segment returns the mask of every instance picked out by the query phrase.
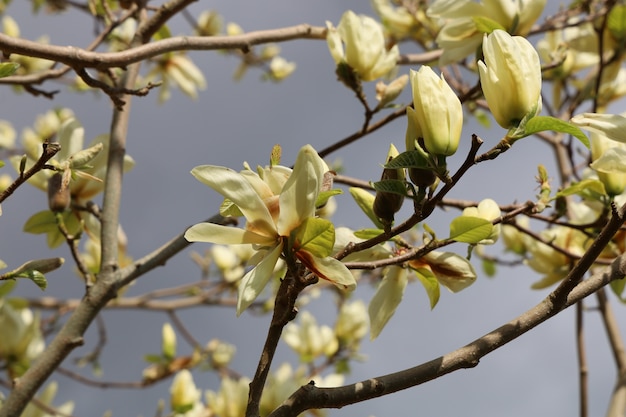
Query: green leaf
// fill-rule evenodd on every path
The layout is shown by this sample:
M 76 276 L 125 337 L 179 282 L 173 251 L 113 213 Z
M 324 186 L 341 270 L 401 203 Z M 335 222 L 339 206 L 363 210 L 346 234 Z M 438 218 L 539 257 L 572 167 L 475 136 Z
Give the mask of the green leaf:
M 376 182 L 372 184 L 375 190 L 379 192 L 385 192 L 402 195 L 403 197 L 408 195 L 406 187 L 406 182 L 401 180 L 391 179 L 389 180 L 383 180 Z
M 483 16 L 477 16 L 479 15 L 471 17 L 475 24 L 477 30 L 482 33 L 489 34 L 493 32 L 494 30 L 498 29 L 507 31 L 506 29 L 496 21 Z
M 8 62 L 10 63 L 0 63 L 0 78 L 2 78 L 13 75 L 17 70 L 20 66 L 20 64 L 16 63 L 12 63 Z
M 0 161 L 0 168 L 5 166 L 5 162 L 4 161 Z
M 185 414 L 189 411 L 193 409 L 194 405 L 194 403 L 190 403 L 188 404 L 178 405 L 174 407 L 173 408 L 174 413 L 178 415 L 179 414 Z
M 605 195 L 607 194 L 603 183 L 596 179 L 585 179 L 579 182 L 574 183 L 568 187 L 556 193 L 555 198 L 565 197 L 576 194 L 577 195 L 588 195 L 591 193 L 596 193 L 601 195 Z
M 493 230 L 493 225 L 491 221 L 482 218 L 470 216 L 460 216 L 454 219 L 453 219 L 450 225 L 450 239 L 460 242 L 472 244 L 476 244 L 490 236 Z
M 419 150 L 412 150 L 401 153 L 383 166 L 386 168 L 394 169 L 405 168 L 430 168 L 430 165 L 428 161 L 424 156 L 423 152 Z
M 585 147 L 590 148 L 590 144 L 586 135 L 576 126 L 566 121 L 556 118 L 548 116 L 536 116 L 528 120 L 524 128 L 525 137 L 539 132 L 540 132 L 549 130 L 569 134 L 577 138 Z
M 224 200 L 220 206 L 219 211 L 220 215 L 227 217 L 242 217 L 243 215 L 239 207 L 235 205 L 232 201 L 228 199 L 224 199 Z
M 381 222 L 375 214 L 373 210 L 373 205 L 375 200 L 375 196 L 366 190 L 356 187 L 351 187 L 349 191 L 351 195 L 359 207 L 367 216 L 379 229 L 383 229 L 383 226 Z
M 320 218 L 309 217 L 305 219 L 299 227 L 295 231 L 293 247 L 298 251 L 302 250 L 310 253 L 319 258 L 324 258 L 331 255 L 335 239 L 335 233 L 333 224 L 328 220 Z
M 55 215 L 52 211 L 48 210 L 44 210 L 35 214 L 28 219 L 23 227 L 23 231 L 27 233 L 37 234 L 48 233 L 51 231 L 59 230 L 58 229 L 57 223 Z
M 28 278 L 32 281 L 43 291 L 45 291 L 47 287 L 47 281 L 45 277 L 41 272 L 37 271 L 32 271 L 27 275 L 30 275 L 26 278 Z
M 615 5 L 608 14 L 607 19 L 607 27 L 613 37 L 617 40 L 623 40 L 626 36 L 626 5 Z
M 164 357 L 160 355 L 154 354 L 145 354 L 143 358 L 146 362 L 150 363 L 159 364 L 164 363 L 166 362 Z
M 439 300 L 440 296 L 440 286 L 439 282 L 434 274 L 429 269 L 425 268 L 414 269 L 415 274 L 424 288 L 429 298 L 431 311 L 436 306 Z
M 370 240 L 368 239 L 374 238 L 383 233 L 384 233 L 384 231 L 380 229 L 376 229 L 370 228 L 372 229 L 362 229 L 354 232 L 355 236 L 361 239 Z
M 324 206 L 332 196 L 338 195 L 343 193 L 343 190 L 339 189 L 330 189 L 332 190 L 325 191 L 321 191 L 319 194 L 315 204 L 315 207 L 319 208 Z

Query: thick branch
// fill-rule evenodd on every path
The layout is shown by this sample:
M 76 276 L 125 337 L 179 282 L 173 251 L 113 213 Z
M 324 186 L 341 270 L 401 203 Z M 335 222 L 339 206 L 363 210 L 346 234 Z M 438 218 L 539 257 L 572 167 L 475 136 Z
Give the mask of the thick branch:
M 385 395 L 425 383 L 457 370 L 475 367 L 481 358 L 532 329 L 572 305 L 597 291 L 612 281 L 626 276 L 626 255 L 622 255 L 607 269 L 578 284 L 562 304 L 556 304 L 551 301 L 552 297 L 547 297 L 539 304 L 513 320 L 461 348 L 413 368 L 337 388 L 317 388 L 312 383 L 302 387 L 272 413 L 269 417 L 279 417 L 296 416 L 307 409 L 328 408 L 337 408 Z
M 326 34 L 326 28 L 312 26 L 305 23 L 295 26 L 271 30 L 256 31 L 234 36 L 216 36 L 212 37 L 192 36 L 186 36 L 174 37 L 142 45 L 136 46 L 120 52 L 94 52 L 71 46 L 65 46 L 47 45 L 23 39 L 10 37 L 0 32 L 0 48 L 4 55 L 17 54 L 45 59 L 63 63 L 74 68 L 95 68 L 100 70 L 115 67 L 125 67 L 168 52 L 187 50 L 205 50 L 238 49 L 246 51 L 255 45 L 273 42 L 283 42 L 296 39 L 324 39 Z

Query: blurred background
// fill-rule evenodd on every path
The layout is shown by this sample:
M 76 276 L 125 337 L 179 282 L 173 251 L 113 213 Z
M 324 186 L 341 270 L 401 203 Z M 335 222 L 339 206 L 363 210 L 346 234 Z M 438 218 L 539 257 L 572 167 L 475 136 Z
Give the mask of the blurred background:
M 206 78 L 207 87 L 194 102 L 176 89 L 167 103 L 159 106 L 156 92 L 133 100 L 127 150 L 137 164 L 125 177 L 121 221 L 129 240 L 129 255 L 139 258 L 194 224 L 216 213 L 222 198 L 188 174 L 195 165 L 214 164 L 240 169 L 245 160 L 253 166 L 267 163 L 273 144 L 282 145 L 284 165 L 291 165 L 299 148 L 309 143 L 319 150 L 361 129 L 364 113 L 353 93 L 335 79 L 334 63 L 323 40 L 299 40 L 280 44 L 282 56 L 298 65 L 294 74 L 279 84 L 260 80 L 262 73 L 252 68 L 240 82 L 232 80 L 239 59 L 216 52 L 189 53 Z M 419 387 L 328 413 L 333 416 L 523 416 L 536 415 L 569 416 L 578 414 L 578 372 L 576 364 L 574 310 L 570 309 L 506 346 L 485 357 L 475 369 L 459 371 Z M 431 312 L 427 295 L 420 285 L 408 286 L 403 303 L 379 338 L 371 343 L 367 336 L 361 345 L 367 360 L 353 365 L 346 384 L 418 365 L 464 345 L 531 308 L 549 292 L 529 289 L 539 277 L 525 266 L 514 269 L 499 267 L 497 276 L 489 279 L 476 264 L 479 276 L 475 284 L 457 295 L 444 291 L 437 307 Z M 536 165 L 545 164 L 553 177 L 557 176 L 549 148 L 531 136 L 497 159 L 472 168 L 448 197 L 478 201 L 488 197 L 505 204 L 536 198 Z M 80 298 L 85 287 L 73 272 L 68 251 L 63 247 L 50 252 L 43 236 L 21 233 L 24 221 L 47 206 L 45 193 L 26 185 L 4 203 L 0 227 L 0 257 L 12 267 L 32 258 L 62 256 L 69 260 L 61 270 L 50 274 L 45 297 Z M 227 22 L 237 22 L 246 32 L 307 23 L 323 27 L 327 19 L 337 25 L 345 9 L 374 16 L 369 2 L 320 0 L 313 2 L 277 0 L 255 1 L 219 0 L 195 3 L 188 9 L 194 17 L 207 8 L 217 10 Z M 161 326 L 169 318 L 162 312 L 114 310 L 101 313 L 107 329 L 107 343 L 102 354 L 103 381 L 138 381 L 145 366 L 143 354 L 161 352 Z M 246 313 L 236 319 L 233 308 L 199 307 L 179 312 L 181 318 L 202 344 L 215 337 L 238 346 L 232 367 L 243 375 L 253 376 L 270 318 Z M 42 89 L 62 89 L 52 101 L 24 93 L 17 95 L 3 86 L 0 117 L 11 122 L 18 132 L 34 123 L 36 116 L 54 107 L 70 107 L 84 126 L 86 141 L 108 131 L 111 120 L 111 101 L 103 94 L 76 94 L 55 83 L 45 83 Z M 95 416 L 111 409 L 113 416 L 153 416 L 159 399 L 168 399 L 171 379 L 142 390 L 101 389 L 82 385 L 56 373 L 51 378 L 61 383 L 55 404 L 74 399 L 76 416 Z M 76 12 L 31 15 L 31 2 L 15 1 L 5 11 L 19 22 L 23 37 L 31 40 L 47 33 L 52 44 L 85 46 L 94 30 L 92 19 Z M 390 142 L 403 149 L 406 119 L 402 119 L 327 157 L 328 163 L 341 162 L 345 175 L 378 181 Z M 585 318 L 589 360 L 590 415 L 603 415 L 616 379 L 614 363 L 592 298 Z M 126 294 L 135 295 L 200 279 L 200 271 L 190 258 L 190 251 L 203 252 L 209 245 L 197 244 L 139 280 Z M 453 173 L 469 150 L 471 134 L 476 133 L 485 140 L 484 150 L 496 144 L 504 132 L 494 122 L 488 130 L 467 116 L 460 148 L 448 165 Z M 337 198 L 336 226 L 369 227 L 370 223 L 347 192 Z M 308 306 L 321 324 L 333 325 L 335 318 L 332 296 L 325 292 Z M 444 237 L 450 221 L 458 212 L 437 210 L 427 223 Z M 219 379 L 213 372 L 194 372 L 195 383 L 203 390 L 219 390 Z M 63 366 L 76 370 L 72 360 L 93 349 L 99 338 L 93 325 L 84 347 L 75 350 Z M 45 295 L 30 282 L 22 281 L 13 295 L 36 297 Z M 297 365 L 297 356 L 281 343 L 273 369 L 285 360 Z M 190 33 L 189 24 L 179 17 L 169 23 L 173 35 Z M 368 303 L 374 288 L 362 284 L 355 293 Z M 368 83 L 365 92 L 374 104 L 374 83 Z M 192 353 L 179 336 L 179 354 Z M 409 103 L 410 91 L 405 91 L 396 102 Z M 448 249 L 465 256 L 465 244 Z M 413 46 L 401 45 L 401 53 L 418 52 Z M 619 317 L 624 307 L 611 297 Z M 396 218 L 409 216 L 409 203 Z M 500 246 L 486 248 L 489 253 L 496 253 Z M 399 67 L 399 73 L 408 73 L 409 67 Z M 91 377 L 90 369 L 77 370 Z

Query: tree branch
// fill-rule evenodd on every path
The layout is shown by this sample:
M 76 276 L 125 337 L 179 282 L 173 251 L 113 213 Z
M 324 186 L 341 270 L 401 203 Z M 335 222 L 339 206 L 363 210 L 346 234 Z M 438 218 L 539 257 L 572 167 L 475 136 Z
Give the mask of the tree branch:
M 540 303 L 520 316 L 463 347 L 447 354 L 412 368 L 337 388 L 317 388 L 313 383 L 303 386 L 271 413 L 269 417 L 279 417 L 296 416 L 306 410 L 324 408 L 337 408 L 385 395 L 422 384 L 458 370 L 475 367 L 481 358 L 527 332 L 565 309 L 597 291 L 612 281 L 626 276 L 626 255 L 622 255 L 613 262 L 611 266 L 580 283 L 572 290 L 563 303 L 554 303 L 553 293 Z

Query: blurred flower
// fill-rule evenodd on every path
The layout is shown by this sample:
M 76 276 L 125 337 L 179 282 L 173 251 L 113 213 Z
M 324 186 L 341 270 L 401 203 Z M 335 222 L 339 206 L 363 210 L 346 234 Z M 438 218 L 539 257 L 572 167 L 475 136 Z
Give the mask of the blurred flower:
M 376 87 L 376 98 L 379 102 L 376 108 L 383 108 L 387 105 L 393 102 L 402 92 L 409 80 L 409 76 L 407 74 L 403 74 L 388 84 L 386 84 L 382 81 L 377 82 Z
M 221 380 L 221 386 L 219 392 L 215 392 L 211 390 L 206 392 L 207 407 L 210 411 L 212 416 L 227 417 L 239 417 L 244 416 L 247 405 L 250 379 L 243 377 L 236 380 L 226 377 Z
M 462 215 L 463 216 L 477 217 L 491 221 L 498 219 L 501 215 L 500 209 L 497 203 L 491 199 L 484 199 L 479 203 L 477 207 L 468 207 L 463 210 Z M 495 224 L 489 237 L 478 242 L 480 244 L 485 244 L 489 245 L 493 244 L 498 240 L 500 233 L 500 224 Z
M 201 392 L 195 385 L 191 371 L 184 369 L 177 373 L 170 388 L 170 398 L 171 408 L 175 415 L 183 415 L 188 416 L 193 415 L 197 415 L 196 410 L 200 410 L 204 408 L 200 400 L 201 396 Z
M 170 98 L 170 90 L 172 86 L 177 87 L 185 94 L 191 98 L 196 99 L 198 95 L 198 90 L 204 90 L 206 87 L 206 81 L 202 72 L 187 55 L 179 52 L 164 54 L 155 61 L 156 65 L 152 68 L 146 76 L 146 81 L 157 80 L 162 81 L 159 94 L 159 100 L 162 104 Z
M 223 24 L 222 17 L 216 11 L 210 10 L 205 10 L 198 15 L 197 23 L 194 31 L 197 36 L 213 36 L 217 35 L 221 32 Z
M 427 12 L 428 16 L 440 19 L 442 27 L 437 37 L 437 43 L 444 51 L 439 61 L 440 65 L 445 65 L 459 60 L 475 53 L 482 41 L 486 28 L 493 29 L 502 29 L 514 34 L 525 36 L 541 14 L 547 0 L 521 0 L 517 1 L 505 0 L 482 0 L 478 2 L 471 0 L 436 0 L 429 8 Z
M 16 133 L 10 122 L 4 120 L 0 120 L 0 149 L 13 149 L 15 145 Z
M 501 30 L 496 30 L 486 37 L 483 45 L 484 61 L 478 61 L 481 84 L 485 98 L 494 117 L 500 126 L 506 129 L 516 128 L 523 121 L 536 116 L 541 110 L 541 69 L 538 55 L 534 48 L 525 38 L 517 36 L 513 37 Z M 501 94 L 504 90 L 508 94 Z
M 50 382 L 36 398 L 39 402 L 48 408 L 52 409 L 56 412 L 52 414 L 45 411 L 40 405 L 30 402 L 28 404 L 21 415 L 21 417 L 50 417 L 70 415 L 73 413 L 74 407 L 74 401 L 68 401 L 59 406 L 54 406 L 52 403 L 58 390 L 58 383 L 55 381 Z
M 10 57 L 10 61 L 19 64 L 20 66 L 17 70 L 16 75 L 25 75 L 43 71 L 49 69 L 54 63 L 53 61 L 11 53 Z M 9 36 L 19 38 L 20 36 L 20 30 L 18 24 L 12 17 L 5 15 L 2 19 L 3 32 Z M 45 35 L 36 40 L 37 43 L 44 44 L 48 44 L 49 40 Z
M 367 309 L 363 300 L 346 301 L 341 307 L 336 321 L 334 330 L 337 338 L 342 345 L 350 346 L 354 348 L 358 346 L 361 340 L 367 333 L 369 323 Z
M 528 244 L 530 237 L 513 226 L 508 224 L 503 224 L 501 230 L 502 240 L 506 249 L 518 255 L 523 255 L 526 253 Z M 528 228 L 529 224 L 529 220 L 528 217 L 522 216 L 515 217 L 515 222 L 524 228 Z
M 117 52 L 125 50 L 129 48 L 136 31 L 137 23 L 135 19 L 131 18 L 125 20 L 119 25 L 114 29 L 108 37 L 109 47 L 109 52 Z
M 170 360 L 176 357 L 176 346 L 177 345 L 176 334 L 170 323 L 167 322 L 163 324 L 162 331 L 162 353 L 164 357 Z
M 463 112 L 461 103 L 456 94 L 444 79 L 442 74 L 439 78 L 429 66 L 423 66 L 417 71 L 411 70 L 411 82 L 414 108 L 407 107 L 407 117 L 413 120 L 408 124 L 415 127 L 414 137 L 407 137 L 407 150 L 415 149 L 415 146 L 409 147 L 411 140 L 416 141 L 422 137 L 427 152 L 435 156 L 449 156 L 454 154 L 458 148 L 463 122 Z
M 327 167 L 317 153 L 309 144 L 299 151 L 293 171 L 281 187 L 287 168 L 270 167 L 268 176 L 266 171 L 260 170 L 264 178 L 248 169 L 239 173 L 224 167 L 207 165 L 194 168 L 191 173 L 199 180 L 223 195 L 230 206 L 225 209 L 243 214 L 247 221 L 245 229 L 234 228 L 208 223 L 200 223 L 189 228 L 185 234 L 186 240 L 224 244 L 254 244 L 261 259 L 252 270 L 245 274 L 240 284 L 237 311 L 238 316 L 256 299 L 271 278 L 277 262 L 285 249 L 294 251 L 286 256 L 292 255 L 321 278 L 325 279 L 346 290 L 352 290 L 357 284 L 344 264 L 329 256 L 334 242 L 334 228 L 330 222 L 315 217 L 316 203 Z M 302 242 L 302 234 L 315 233 Z M 277 170 L 277 175 L 272 174 L 273 169 Z
M 31 363 L 43 352 L 45 345 L 43 337 L 40 328 L 40 319 L 38 314 L 34 314 L 30 309 L 13 307 L 8 299 L 0 299 L 0 329 L 2 329 L 2 338 L 0 338 L 0 356 L 7 364 L 11 378 L 16 378 L 23 374 L 29 367 Z
M 246 259 L 242 260 L 235 251 L 238 246 L 232 245 L 228 246 L 224 245 L 212 245 L 210 250 L 212 259 L 226 282 L 236 282 L 244 276 L 245 272 L 244 266 Z M 250 248 L 252 246 L 246 246 Z
M 380 18 L 385 29 L 395 40 L 399 40 L 411 37 L 422 27 L 415 14 L 411 13 L 405 7 L 394 7 L 391 0 L 372 0 L 371 3 L 374 10 Z
M 339 346 L 338 341 L 334 333 L 333 329 L 326 325 L 318 326 L 314 316 L 307 311 L 303 311 L 299 313 L 299 325 L 291 322 L 286 325 L 283 332 L 283 338 L 286 344 L 299 354 L 301 361 L 306 363 L 314 361 L 318 357 L 322 355 L 331 356 L 336 352 Z
M 277 81 L 281 81 L 289 76 L 294 72 L 296 68 L 296 64 L 293 62 L 289 62 L 280 56 L 276 56 L 271 59 L 270 64 L 270 75 L 273 80 Z
M 610 196 L 615 196 L 623 193 L 626 187 L 626 172 L 621 163 L 626 155 L 626 142 L 617 142 L 609 139 L 602 134 L 591 132 L 591 167 L 597 172 L 598 178 L 604 185 L 605 189 Z M 616 158 L 620 162 L 613 167 L 610 161 Z
M 222 341 L 217 339 L 212 339 L 207 345 L 207 350 L 210 356 L 211 363 L 215 368 L 219 368 L 227 366 L 231 361 L 235 354 L 236 350 L 236 346 Z
M 345 63 L 353 69 L 362 81 L 372 81 L 385 75 L 395 68 L 399 53 L 398 47 L 394 46 L 388 51 L 385 46 L 385 41 L 382 28 L 373 18 L 362 15 L 357 15 L 351 11 L 346 11 L 343 15 L 339 24 L 336 29 L 331 22 L 325 22 L 328 28 L 327 43 L 331 54 L 337 65 Z

